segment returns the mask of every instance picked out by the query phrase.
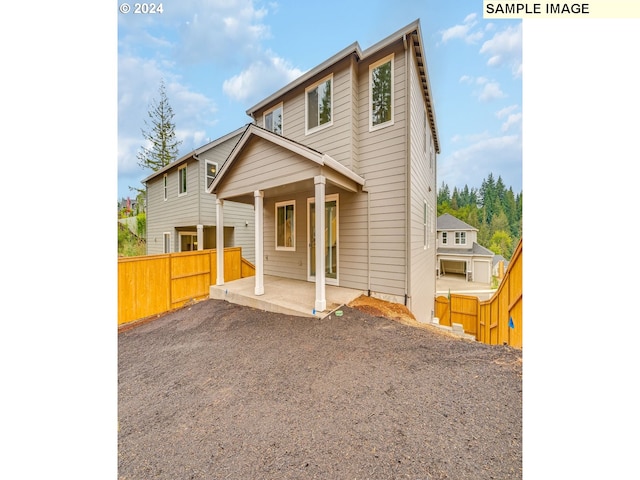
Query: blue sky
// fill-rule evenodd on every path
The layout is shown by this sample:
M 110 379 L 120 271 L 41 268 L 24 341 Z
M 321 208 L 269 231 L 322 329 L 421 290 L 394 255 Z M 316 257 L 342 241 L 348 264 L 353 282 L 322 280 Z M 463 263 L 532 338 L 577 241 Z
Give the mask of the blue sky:
M 434 100 L 441 150 L 438 162 L 438 185 L 478 187 L 490 172 L 499 177 L 518 194 L 522 189 L 522 30 L 520 21 L 487 21 L 482 19 L 482 1 L 468 0 L 452 2 L 433 1 L 375 1 L 361 2 L 325 1 L 320 4 L 289 0 L 270 1 L 248 0 L 217 1 L 186 0 L 179 2 L 163 2 L 163 14 L 148 15 L 118 14 L 118 198 L 132 196 L 129 186 L 141 187 L 140 181 L 150 173 L 137 165 L 136 153 L 143 143 L 142 131 L 151 100 L 158 98 L 158 87 L 162 78 L 166 83 L 168 99 L 175 113 L 176 134 L 181 141 L 180 156 L 249 122 L 246 110 L 300 75 L 354 42 L 366 48 L 415 20 L 420 18 Z

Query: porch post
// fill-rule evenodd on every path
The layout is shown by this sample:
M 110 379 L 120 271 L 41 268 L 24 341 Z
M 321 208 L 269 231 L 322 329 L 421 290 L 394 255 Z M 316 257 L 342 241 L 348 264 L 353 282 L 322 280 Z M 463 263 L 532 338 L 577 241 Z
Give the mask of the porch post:
M 316 258 L 315 265 L 316 289 L 315 310 L 320 312 L 326 310 L 325 266 L 325 192 L 326 178 L 321 175 L 314 177 L 315 191 L 315 252 Z
M 197 225 L 197 242 L 198 246 L 197 250 L 203 250 L 204 243 L 203 230 L 203 225 Z
M 264 193 L 263 191 L 255 190 L 254 195 L 255 235 L 255 265 L 256 269 L 255 274 L 255 295 L 264 295 L 264 290 L 263 270 L 264 246 L 263 230 L 264 216 L 263 203 Z
M 216 285 L 224 285 L 224 232 L 223 209 L 223 200 L 216 198 L 216 256 L 217 274 Z

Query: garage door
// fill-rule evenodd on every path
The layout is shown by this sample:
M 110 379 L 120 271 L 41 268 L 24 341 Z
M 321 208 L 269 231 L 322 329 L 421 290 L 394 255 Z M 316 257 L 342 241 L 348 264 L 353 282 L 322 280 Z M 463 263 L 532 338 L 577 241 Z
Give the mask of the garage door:
M 444 274 L 448 273 L 465 274 L 466 272 L 466 262 L 462 261 L 446 260 L 441 260 L 441 273 Z
M 481 261 L 473 261 L 473 282 L 491 283 L 491 271 L 489 262 Z

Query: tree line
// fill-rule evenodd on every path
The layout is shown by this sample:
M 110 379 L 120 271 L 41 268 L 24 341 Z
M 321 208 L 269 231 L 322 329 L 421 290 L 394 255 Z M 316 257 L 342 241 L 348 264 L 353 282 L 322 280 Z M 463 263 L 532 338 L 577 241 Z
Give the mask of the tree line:
M 509 260 L 522 235 L 522 192 L 516 194 L 511 186 L 507 189 L 501 177 L 495 178 L 491 172 L 482 182 L 480 188 L 470 188 L 466 185 L 461 189 L 454 187 L 452 192 L 448 185 L 443 182 L 438 191 L 438 197 L 437 212 L 439 216 L 447 213 L 478 229 L 478 243 L 497 254 L 502 256 Z

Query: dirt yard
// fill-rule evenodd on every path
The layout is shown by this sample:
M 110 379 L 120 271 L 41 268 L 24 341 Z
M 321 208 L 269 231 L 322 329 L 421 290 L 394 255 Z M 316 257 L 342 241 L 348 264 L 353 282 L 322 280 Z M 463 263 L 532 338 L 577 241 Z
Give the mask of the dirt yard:
M 362 297 L 335 314 L 322 320 L 268 313 L 215 300 L 204 301 L 119 333 L 118 467 L 120 479 L 400 479 L 522 479 L 522 352 L 508 347 L 489 346 L 449 336 L 430 326 L 417 324 L 402 308 Z

